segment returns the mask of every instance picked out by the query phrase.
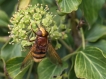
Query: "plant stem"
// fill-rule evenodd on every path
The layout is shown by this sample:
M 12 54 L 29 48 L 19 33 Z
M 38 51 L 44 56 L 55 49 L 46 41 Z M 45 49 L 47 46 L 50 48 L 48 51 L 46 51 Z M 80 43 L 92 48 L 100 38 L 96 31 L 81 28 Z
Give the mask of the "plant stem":
M 63 41 L 65 40 L 59 39 L 60 42 L 67 48 L 70 53 L 74 52 L 73 51 L 72 47 L 68 45 L 66 45 L 68 44 Z
M 12 79 L 9 74 L 6 68 L 6 64 L 5 61 L 2 57 L 0 57 L 3 63 L 3 67 L 5 76 L 6 79 Z
M 84 50 L 85 48 L 85 40 L 83 30 L 81 26 L 80 31 L 82 39 L 82 46 Z
M 62 58 L 63 61 L 68 61 L 66 60 L 70 59 L 70 57 L 80 52 L 76 52 L 80 50 L 79 49 L 82 47 L 80 46 L 79 46 L 76 51 L 70 54 L 69 54 Z
M 35 62 L 32 62 L 32 63 L 29 70 L 28 75 L 26 79 L 30 79 L 30 75 L 32 70 L 33 64 Z
M 81 45 L 81 37 L 79 35 L 77 27 L 76 18 L 76 12 L 74 10 L 70 15 L 71 19 L 70 17 L 71 25 L 70 26 L 72 34 L 72 35 L 76 49 Z

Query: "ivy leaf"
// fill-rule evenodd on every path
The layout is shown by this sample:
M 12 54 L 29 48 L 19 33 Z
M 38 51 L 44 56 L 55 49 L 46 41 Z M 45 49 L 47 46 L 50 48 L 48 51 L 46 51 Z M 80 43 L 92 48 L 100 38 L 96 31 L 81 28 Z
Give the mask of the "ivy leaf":
M 1 2 L 3 3 L 0 4 L 0 9 L 1 9 L 7 13 L 10 18 L 15 8 L 16 4 L 18 1 L 19 0 L 5 0 Z M 0 0 L 0 1 L 1 1 L 2 0 Z
M 86 39 L 87 39 L 87 41 L 91 42 L 95 42 L 99 39 L 105 36 L 106 36 L 106 26 L 101 25 L 97 25 L 93 28 L 92 28 L 88 35 Z
M 9 22 L 9 17 L 8 16 L 4 11 L 0 10 L 0 26 L 7 26 Z
M 0 19 L 0 27 L 6 26 L 7 28 L 8 24 L 8 23 Z
M 8 61 L 7 60 L 6 67 L 10 77 L 13 79 L 23 79 L 24 74 L 25 74 L 28 69 L 30 64 L 29 64 L 24 68 L 22 70 L 20 69 L 22 61 L 23 61 L 24 57 L 17 57 L 13 58 Z
M 57 76 L 61 75 L 62 71 L 65 70 L 68 66 L 64 61 L 62 66 L 53 64 L 48 58 L 46 58 L 44 59 L 39 63 L 38 67 L 38 71 L 39 79 L 52 79 L 54 77 L 52 76 Z
M 8 42 L 2 47 L 1 52 L 1 56 L 5 61 L 9 60 L 9 59 L 14 57 L 21 56 L 21 49 L 22 51 L 21 46 L 20 44 L 15 44 L 13 45 L 8 43 L 10 42 Z
M 102 53 L 104 53 L 99 49 L 95 47 L 86 47 L 85 50 L 81 51 L 80 50 L 76 56 L 75 63 L 75 71 L 76 75 L 78 78 L 91 79 L 105 79 L 106 77 L 106 72 L 105 74 L 106 70 L 106 57 L 105 59 Z
M 29 4 L 31 0 L 19 0 L 18 5 L 18 9 L 25 9 Z
M 67 79 L 78 79 L 75 74 L 74 68 L 72 68 L 69 73 L 69 77 L 68 75 L 69 78 Z
M 4 21 L 9 22 L 9 18 L 7 14 L 2 10 L 0 10 L 0 19 Z
M 76 76 L 74 69 L 75 61 L 75 57 L 77 56 L 72 56 L 71 61 L 72 59 L 72 64 L 68 74 L 68 79 L 78 79 Z M 74 51 L 74 53 L 75 53 L 75 52 Z
M 98 0 L 100 1 L 94 0 L 82 0 L 81 6 L 81 10 L 82 10 L 86 19 L 90 25 L 94 23 L 97 19 L 98 18 L 98 14 L 100 10 L 105 2 L 105 0 Z
M 99 40 L 101 41 L 97 41 L 96 43 L 88 43 L 87 46 L 94 46 L 100 48 L 103 52 L 103 54 L 106 58 L 106 40 Z
M 60 1 L 58 0 L 58 3 L 60 7 L 61 11 L 61 12 L 66 13 L 72 13 L 70 12 L 75 11 L 79 8 L 78 7 L 82 1 L 83 0 L 62 0 Z

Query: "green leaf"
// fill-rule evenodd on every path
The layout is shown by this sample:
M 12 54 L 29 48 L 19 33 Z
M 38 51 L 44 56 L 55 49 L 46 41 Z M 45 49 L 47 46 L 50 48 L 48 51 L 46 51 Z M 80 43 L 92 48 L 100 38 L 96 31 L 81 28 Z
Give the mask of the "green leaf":
M 66 13 L 71 13 L 72 11 L 76 11 L 77 10 L 79 5 L 81 4 L 82 0 L 62 0 L 60 1 L 58 0 L 58 3 L 60 7 L 61 11 L 61 12 Z
M 52 78 L 55 79 L 62 79 L 62 76 L 57 76 L 56 78 Z
M 4 0 L 0 6 L 0 10 L 1 9 L 7 13 L 9 17 L 10 15 L 11 17 L 11 13 L 12 15 L 14 8 L 15 10 L 16 3 L 17 5 L 18 0 Z
M 68 74 L 68 79 L 78 79 L 76 76 L 74 69 L 75 61 L 75 56 L 76 58 L 75 54 L 74 57 L 73 55 L 71 59 L 72 63 Z M 74 53 L 75 53 L 75 52 L 74 51 Z
M 25 57 L 15 57 L 17 58 L 13 58 L 8 61 L 7 60 L 6 67 L 10 77 L 13 79 L 24 79 L 22 78 L 28 69 L 30 64 L 29 64 L 24 68 L 21 70 L 20 71 L 21 64 L 24 58 Z
M 6 22 L 9 22 L 9 17 L 8 16 L 4 11 L 0 10 L 0 19 Z
M 104 53 L 99 49 L 95 47 L 86 47 L 85 50 L 81 51 L 78 51 L 80 52 L 76 55 L 75 64 L 75 71 L 76 75 L 78 78 L 91 79 L 105 79 L 106 77 L 106 58 L 103 58 L 105 57 L 101 54 Z
M 7 28 L 8 24 L 8 23 L 0 19 L 0 27 L 6 26 Z
M 69 77 L 68 75 L 69 78 L 67 79 L 78 79 L 75 74 L 74 68 L 73 67 L 69 73 Z
M 6 61 L 11 58 L 19 56 L 21 56 L 21 49 L 22 51 L 21 46 L 20 44 L 16 44 L 12 45 L 13 44 L 8 44 L 8 42 L 2 47 L 1 52 L 1 57 Z
M 1 3 L 5 0 L 0 0 L 0 4 L 3 4 Z
M 64 62 L 62 66 L 53 64 L 48 58 L 43 59 L 39 64 L 38 67 L 38 71 L 39 79 L 52 79 L 54 77 L 52 76 L 57 76 L 61 75 L 62 71 L 66 69 L 68 66 L 65 62 Z
M 97 19 L 98 18 L 98 14 L 100 10 L 105 2 L 105 0 L 97 0 L 99 1 L 95 0 L 82 0 L 81 6 L 81 10 L 82 10 L 87 21 L 90 25 L 94 23 Z
M 100 48 L 103 52 L 103 54 L 106 58 L 106 40 L 99 40 L 101 41 L 97 41 L 96 43 L 88 43 L 87 46 L 94 46 Z
M 7 26 L 9 22 L 9 17 L 8 16 L 4 11 L 0 10 L 0 26 Z
M 29 4 L 31 0 L 19 0 L 18 5 L 18 9 L 25 9 Z
M 92 28 L 88 35 L 86 39 L 87 39 L 87 41 L 91 42 L 95 42 L 99 39 L 105 36 L 106 36 L 106 26 L 101 25 L 97 25 L 93 28 Z

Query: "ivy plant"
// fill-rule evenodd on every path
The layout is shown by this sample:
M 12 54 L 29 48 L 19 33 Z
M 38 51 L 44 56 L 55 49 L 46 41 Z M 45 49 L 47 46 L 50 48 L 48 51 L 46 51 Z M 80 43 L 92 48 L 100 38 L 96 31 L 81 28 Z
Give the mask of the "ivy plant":
M 106 1 L 104 0 L 91 0 L 93 1 L 87 0 L 20 0 L 12 1 L 8 2 L 7 0 L 1 0 L 0 3 L 0 26 L 1 30 L 0 39 L 0 45 L 1 49 L 0 56 L 0 79 L 106 79 Z M 58 65 L 51 61 L 47 55 L 42 61 L 38 63 L 33 61 L 33 59 L 29 60 L 21 70 L 21 68 L 22 62 L 29 52 L 31 48 L 35 43 L 35 41 L 31 43 L 28 39 L 30 38 L 32 40 L 37 40 L 36 37 L 37 35 L 33 33 L 38 31 L 40 26 L 42 26 L 49 34 L 48 39 L 55 50 L 60 57 L 62 62 L 62 65 Z M 10 9 L 9 11 L 10 7 L 12 7 L 11 10 Z M 5 6 L 7 5 L 8 7 Z

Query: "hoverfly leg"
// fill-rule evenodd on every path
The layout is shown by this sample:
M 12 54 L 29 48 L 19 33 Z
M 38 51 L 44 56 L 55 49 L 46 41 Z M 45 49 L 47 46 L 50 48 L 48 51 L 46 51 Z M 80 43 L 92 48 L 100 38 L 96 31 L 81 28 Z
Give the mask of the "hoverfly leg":
M 31 29 L 36 35 L 36 33 L 32 28 L 32 27 L 31 25 Z
M 30 40 L 28 37 L 28 41 L 31 42 L 35 41 L 35 38 L 34 40 Z

